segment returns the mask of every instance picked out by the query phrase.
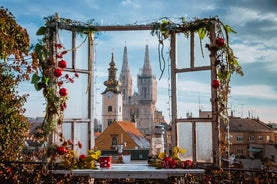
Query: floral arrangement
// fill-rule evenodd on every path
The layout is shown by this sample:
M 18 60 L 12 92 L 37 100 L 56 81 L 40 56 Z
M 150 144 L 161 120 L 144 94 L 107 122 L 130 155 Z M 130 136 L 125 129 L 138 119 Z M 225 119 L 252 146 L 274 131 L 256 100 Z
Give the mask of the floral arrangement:
M 165 153 L 166 152 L 162 152 L 155 158 L 151 159 L 151 162 L 148 163 L 152 166 L 154 166 L 160 169 L 162 168 L 171 169 L 178 168 L 182 168 L 186 169 L 191 168 L 194 166 L 193 162 L 190 160 L 188 160 L 182 161 L 179 157 L 180 154 L 184 154 L 186 153 L 186 149 L 184 148 L 180 148 L 177 146 L 173 148 L 172 155 L 170 156 Z
M 78 146 L 79 150 L 80 149 L 82 148 L 82 144 L 79 140 L 76 145 L 73 145 L 72 141 L 64 139 L 62 134 L 60 134 L 62 144 L 59 145 L 55 144 L 52 145 L 48 148 L 47 155 L 49 159 L 49 163 L 56 164 L 54 163 L 59 163 L 59 166 L 66 169 L 96 169 L 96 161 L 98 161 L 101 155 L 101 151 L 99 150 L 89 150 L 87 155 L 83 154 L 79 155 L 78 150 L 74 150 L 74 146 Z

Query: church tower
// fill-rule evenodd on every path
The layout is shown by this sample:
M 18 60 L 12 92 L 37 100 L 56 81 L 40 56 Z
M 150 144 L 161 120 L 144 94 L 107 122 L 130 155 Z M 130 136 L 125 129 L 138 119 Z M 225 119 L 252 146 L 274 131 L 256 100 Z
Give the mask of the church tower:
M 149 50 L 148 45 L 146 45 L 144 63 L 142 71 L 140 75 L 138 75 L 137 82 L 139 97 L 139 101 L 143 104 L 153 104 L 155 105 L 157 98 L 157 83 L 156 78 L 153 74 L 152 76 L 152 68 L 150 64 L 149 54 Z
M 122 95 L 120 89 L 120 83 L 117 79 L 116 75 L 117 69 L 115 65 L 113 52 L 110 64 L 110 68 L 108 69 L 109 73 L 108 80 L 103 83 L 106 87 L 105 91 L 102 94 L 102 104 L 103 102 L 102 109 L 102 118 L 103 126 L 102 130 L 104 130 L 114 121 L 121 121 L 122 119 L 122 107 L 123 109 Z
M 141 74 L 140 73 L 137 77 L 138 95 L 138 102 L 140 106 L 139 114 L 136 114 L 137 120 L 137 125 L 140 130 L 146 134 L 151 134 L 152 131 L 154 126 L 154 114 L 156 110 L 156 107 L 155 107 L 157 99 L 157 83 L 156 78 L 152 73 L 152 68 L 150 63 L 149 54 L 149 50 L 148 45 L 146 45 L 145 50 L 144 64 L 143 67 Z
M 132 116 L 130 113 L 130 108 L 128 108 L 128 103 L 129 105 L 131 100 L 132 94 L 132 78 L 129 67 L 128 60 L 127 52 L 127 48 L 125 45 L 124 49 L 123 58 L 123 62 L 121 71 L 119 79 L 121 84 L 120 89 L 121 93 L 122 91 L 123 101 L 123 120 L 126 121 L 130 121 L 130 120 Z

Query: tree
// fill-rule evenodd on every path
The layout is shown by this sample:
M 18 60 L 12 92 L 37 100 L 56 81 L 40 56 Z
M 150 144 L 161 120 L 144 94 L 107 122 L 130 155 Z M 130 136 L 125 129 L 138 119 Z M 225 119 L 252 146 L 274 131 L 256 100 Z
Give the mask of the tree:
M 28 54 L 29 50 L 29 36 L 26 30 L 16 23 L 14 16 L 6 9 L 0 6 L 0 143 L 0 160 L 12 160 L 16 159 L 24 144 L 24 139 L 29 127 L 28 120 L 24 115 L 25 110 L 23 106 L 27 99 L 27 95 L 18 95 L 17 87 L 22 80 L 29 80 L 29 74 L 31 74 L 31 66 L 25 58 Z

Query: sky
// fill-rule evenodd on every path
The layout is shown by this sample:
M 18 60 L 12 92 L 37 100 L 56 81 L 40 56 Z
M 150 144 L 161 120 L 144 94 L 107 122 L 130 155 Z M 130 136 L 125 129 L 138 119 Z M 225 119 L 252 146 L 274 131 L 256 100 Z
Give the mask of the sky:
M 93 19 L 101 25 L 111 25 L 146 24 L 157 21 L 164 17 L 175 19 L 185 17 L 187 21 L 197 18 L 207 18 L 217 16 L 222 22 L 231 26 L 237 33 L 231 35 L 230 44 L 244 72 L 244 76 L 234 75 L 231 80 L 231 92 L 229 100 L 229 109 L 233 111 L 235 116 L 244 117 L 258 118 L 266 123 L 271 122 L 277 122 L 277 45 L 277 0 L 234 0 L 230 1 L 216 0 L 150 0 L 63 0 L 30 0 L 26 1 L 20 0 L 1 0 L 1 5 L 13 13 L 18 24 L 27 29 L 32 43 L 36 43 L 39 37 L 35 34 L 39 27 L 44 25 L 44 18 L 53 15 L 57 12 L 61 17 L 84 22 Z M 158 98 L 156 106 L 158 110 L 162 111 L 166 120 L 170 120 L 168 63 L 166 63 L 165 72 L 159 81 L 160 73 L 159 64 L 157 47 L 158 43 L 156 38 L 150 35 L 150 31 L 131 32 L 103 32 L 96 37 L 95 56 L 96 60 L 95 79 L 96 98 L 95 103 L 95 117 L 101 119 L 101 93 L 105 88 L 103 81 L 107 79 L 107 70 L 111 57 L 112 50 L 114 50 L 115 60 L 118 70 L 117 76 L 119 76 L 123 59 L 123 48 L 127 45 L 129 66 L 133 77 L 133 91 L 137 91 L 136 86 L 136 78 L 143 66 L 145 45 L 149 44 L 150 54 L 150 60 L 153 71 L 157 78 L 158 86 Z M 197 118 L 199 109 L 206 111 L 210 110 L 210 84 L 208 72 L 192 73 L 179 76 L 178 89 L 178 116 L 185 117 L 188 112 Z M 20 92 L 31 94 L 26 105 L 27 115 L 33 117 L 44 115 L 44 106 L 41 92 L 36 92 L 30 82 L 25 82 L 20 88 Z M 178 42 L 178 65 L 189 61 L 187 57 L 189 51 L 186 46 L 187 41 L 181 36 Z M 197 63 L 204 64 L 210 61 L 207 53 L 202 57 L 198 47 L 196 57 Z M 166 47 L 165 52 L 170 48 Z

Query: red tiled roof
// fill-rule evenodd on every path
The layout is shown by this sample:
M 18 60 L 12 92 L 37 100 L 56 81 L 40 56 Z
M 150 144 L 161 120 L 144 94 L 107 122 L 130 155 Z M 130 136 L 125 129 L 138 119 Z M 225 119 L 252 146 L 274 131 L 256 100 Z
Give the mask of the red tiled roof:
M 147 140 L 139 130 L 135 127 L 134 123 L 131 122 L 119 121 L 117 122 L 120 127 L 136 142 L 136 144 L 142 148 L 149 148 L 150 146 L 149 142 Z
M 230 131 L 235 132 L 257 132 L 272 131 L 272 129 L 264 123 L 263 122 L 256 119 L 250 119 L 234 118 L 230 118 L 229 124 L 230 128 Z

